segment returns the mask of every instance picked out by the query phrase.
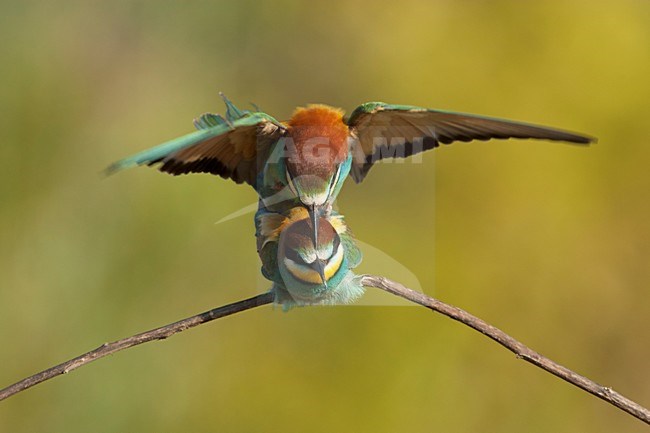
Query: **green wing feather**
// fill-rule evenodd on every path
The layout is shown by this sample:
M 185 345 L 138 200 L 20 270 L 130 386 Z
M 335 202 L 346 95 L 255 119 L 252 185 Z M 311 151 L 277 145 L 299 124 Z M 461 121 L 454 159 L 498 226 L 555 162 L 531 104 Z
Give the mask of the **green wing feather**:
M 146 164 L 150 165 L 160 161 L 176 152 L 225 134 L 233 129 L 227 125 L 221 125 L 210 127 L 207 126 L 207 120 L 203 120 L 204 114 L 199 123 L 197 120 L 197 126 L 202 129 L 169 141 L 131 156 L 123 159 L 112 164 L 106 169 L 107 174 L 111 174 L 124 169 Z
M 348 269 L 354 269 L 361 263 L 363 256 L 361 251 L 356 244 L 355 240 L 348 229 L 345 233 L 339 235 L 344 248 L 345 253 L 348 263 Z
M 226 127 L 230 129 L 231 124 L 219 114 L 205 113 L 198 117 L 200 118 L 195 119 L 193 123 L 197 130 L 201 130 L 210 129 L 216 127 Z
M 194 125 L 199 130 L 177 138 L 114 163 L 106 169 L 107 174 L 131 167 L 142 165 L 159 165 L 158 170 L 175 175 L 202 172 L 218 175 L 224 178 L 229 178 L 238 183 L 245 182 L 255 187 L 258 172 L 263 162 L 258 161 L 258 152 L 265 154 L 265 149 L 285 134 L 285 127 L 274 118 L 262 112 L 253 112 L 238 109 L 223 95 L 227 109 L 225 118 L 217 114 L 207 113 L 194 120 Z
M 514 138 L 529 139 L 542 139 L 580 144 L 588 144 L 595 141 L 593 137 L 548 127 L 484 116 L 403 105 L 392 105 L 379 102 L 370 102 L 357 107 L 347 120 L 353 136 L 357 138 L 353 151 L 354 155 L 352 168 L 350 173 L 356 182 L 361 182 L 375 162 L 384 158 L 405 157 L 446 144 L 456 141 L 464 141 Z

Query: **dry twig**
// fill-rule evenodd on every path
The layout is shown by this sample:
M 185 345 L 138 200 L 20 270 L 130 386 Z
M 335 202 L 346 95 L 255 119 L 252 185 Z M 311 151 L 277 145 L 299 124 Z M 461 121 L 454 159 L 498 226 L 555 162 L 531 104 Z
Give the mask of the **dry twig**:
M 516 354 L 518 358 L 525 360 L 593 395 L 598 397 L 650 425 L 650 410 L 627 398 L 610 388 L 601 385 L 541 355 L 499 329 L 461 309 L 442 302 L 390 280 L 382 277 L 367 275 L 362 278 L 364 286 L 375 287 L 386 291 L 428 308 L 460 322 L 480 332 Z
M 175 334 L 213 320 L 273 302 L 273 294 L 265 293 L 251 298 L 223 306 L 179 321 L 174 323 L 109 343 L 105 343 L 93 350 L 31 376 L 0 390 L 0 401 L 12 396 L 31 387 L 53 378 L 59 375 L 68 373 L 91 362 L 122 350 L 127 349 L 151 341 L 165 339 Z
M 364 286 L 378 288 L 428 308 L 460 322 L 484 334 L 525 360 L 632 415 L 645 423 L 650 424 L 650 410 L 623 396 L 610 388 L 603 386 L 560 365 L 536 352 L 497 328 L 459 308 L 447 304 L 382 277 L 366 275 L 361 278 Z M 54 377 L 66 373 L 105 356 L 149 341 L 160 340 L 185 330 L 213 320 L 273 302 L 272 294 L 267 293 L 211 310 L 207 312 L 149 331 L 110 343 L 104 344 L 96 349 L 63 363 L 22 380 L 0 391 L 0 401 Z

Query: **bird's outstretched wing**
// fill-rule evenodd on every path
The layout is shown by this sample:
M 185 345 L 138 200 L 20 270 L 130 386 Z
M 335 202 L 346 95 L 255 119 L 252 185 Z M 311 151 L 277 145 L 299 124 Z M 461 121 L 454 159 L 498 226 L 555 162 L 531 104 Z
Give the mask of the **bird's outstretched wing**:
M 402 105 L 391 105 L 380 102 L 370 102 L 357 107 L 346 121 L 353 137 L 353 162 L 350 174 L 358 184 L 363 180 L 374 163 L 385 158 L 405 157 L 446 144 L 456 141 L 462 141 L 517 138 L 526 138 L 543 139 L 581 144 L 588 144 L 596 140 L 592 137 L 547 127 L 489 117 Z
M 198 131 L 180 137 L 116 162 L 107 168 L 106 172 L 110 174 L 116 171 L 138 165 L 157 165 L 160 171 L 176 175 L 191 173 L 211 173 L 239 183 L 245 182 L 255 187 L 257 176 L 263 165 L 268 147 L 285 135 L 286 130 L 283 125 L 268 114 L 237 109 L 231 102 L 222 95 L 227 107 L 226 117 L 217 114 L 207 113 L 194 120 L 194 124 Z

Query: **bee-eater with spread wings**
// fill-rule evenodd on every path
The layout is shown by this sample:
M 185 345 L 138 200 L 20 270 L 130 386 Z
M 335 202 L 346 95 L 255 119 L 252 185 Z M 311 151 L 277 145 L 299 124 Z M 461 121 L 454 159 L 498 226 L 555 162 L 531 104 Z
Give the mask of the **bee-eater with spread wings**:
M 527 139 L 542 139 L 588 145 L 595 140 L 589 136 L 547 127 L 483 116 L 409 106 L 371 102 L 360 105 L 346 118 L 341 110 L 324 105 L 312 105 L 297 109 L 288 122 L 281 122 L 261 111 L 240 110 L 222 95 L 227 109 L 225 117 L 207 112 L 194 121 L 197 131 L 162 144 L 115 163 L 108 168 L 110 172 L 137 165 L 158 165 L 159 170 L 175 175 L 199 172 L 209 173 L 251 185 L 258 193 L 260 200 L 256 226 L 260 237 L 260 217 L 266 213 L 276 213 L 286 218 L 295 207 L 304 207 L 309 215 L 312 247 L 318 249 L 322 246 L 318 238 L 322 231 L 318 224 L 331 218 L 332 206 L 348 174 L 358 183 L 364 179 L 375 162 L 385 158 L 403 158 L 456 141 L 464 141 L 514 138 Z M 321 272 L 322 284 L 326 282 Z

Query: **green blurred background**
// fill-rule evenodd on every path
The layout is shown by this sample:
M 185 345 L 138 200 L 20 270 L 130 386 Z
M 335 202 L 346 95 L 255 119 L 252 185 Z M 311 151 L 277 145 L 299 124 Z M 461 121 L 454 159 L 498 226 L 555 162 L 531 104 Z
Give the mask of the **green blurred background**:
M 2 2 L 0 18 L 0 147 L 0 387 L 112 340 L 262 292 L 251 214 L 215 226 L 215 221 L 255 201 L 250 189 L 202 174 L 174 178 L 143 168 L 104 179 L 99 172 L 111 161 L 192 130 L 191 119 L 204 111 L 222 111 L 218 89 L 242 105 L 251 100 L 276 117 L 286 120 L 296 105 L 319 101 L 351 110 L 362 101 L 378 100 L 479 113 L 557 126 L 596 135 L 600 142 L 590 148 L 522 141 L 458 144 L 425 155 L 422 164 L 392 164 L 374 168 L 363 185 L 346 184 L 338 204 L 358 238 L 406 265 L 427 292 L 486 319 L 542 353 L 642 403 L 650 406 L 650 133 L 650 3 L 646 1 L 403 1 L 395 2 L 179 2 L 155 1 L 107 2 Z M 646 432 L 642 423 L 515 357 L 486 338 L 450 320 L 418 308 L 366 306 L 300 309 L 286 313 L 266 307 L 212 323 L 163 341 L 119 353 L 0 403 L 1 432 L 297 432 L 554 431 Z M 392 270 L 369 258 L 361 270 L 393 276 Z

